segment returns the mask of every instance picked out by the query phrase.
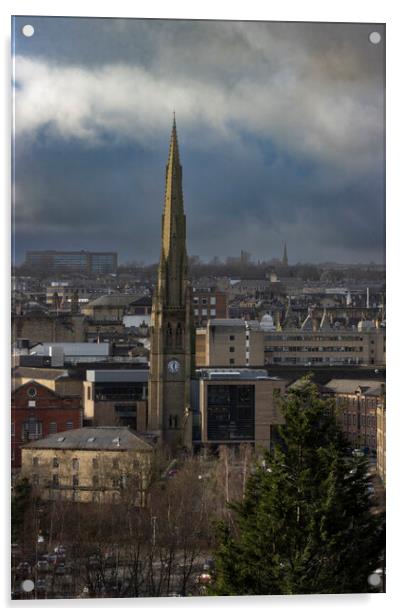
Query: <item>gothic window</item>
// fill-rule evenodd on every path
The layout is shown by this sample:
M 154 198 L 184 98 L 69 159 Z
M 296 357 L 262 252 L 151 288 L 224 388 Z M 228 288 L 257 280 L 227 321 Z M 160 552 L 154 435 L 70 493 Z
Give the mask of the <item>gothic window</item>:
M 167 346 L 171 346 L 172 342 L 172 328 L 170 322 L 168 322 L 166 330 L 166 342 Z
M 179 347 L 179 349 L 182 345 L 182 329 L 180 321 L 177 325 L 176 330 L 176 347 Z

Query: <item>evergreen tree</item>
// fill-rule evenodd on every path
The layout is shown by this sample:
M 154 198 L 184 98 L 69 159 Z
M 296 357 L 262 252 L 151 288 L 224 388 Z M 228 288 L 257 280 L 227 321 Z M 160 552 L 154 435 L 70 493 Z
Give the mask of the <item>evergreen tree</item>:
M 24 478 L 15 484 L 11 504 L 11 532 L 12 542 L 18 541 L 20 532 L 21 532 L 24 522 L 26 512 L 31 502 L 31 495 L 32 489 L 28 479 Z
M 243 501 L 231 504 L 232 515 L 230 523 L 220 522 L 216 558 L 216 577 L 212 590 L 213 594 L 224 595 L 338 593 L 373 592 L 367 577 L 379 566 L 384 548 L 384 515 L 373 513 L 373 502 L 369 493 L 368 468 L 366 458 L 354 458 L 348 455 L 348 445 L 337 425 L 332 401 L 320 399 L 316 387 L 306 377 L 299 388 L 292 389 L 279 403 L 286 423 L 279 429 L 280 439 L 271 452 L 266 452 L 250 476 Z

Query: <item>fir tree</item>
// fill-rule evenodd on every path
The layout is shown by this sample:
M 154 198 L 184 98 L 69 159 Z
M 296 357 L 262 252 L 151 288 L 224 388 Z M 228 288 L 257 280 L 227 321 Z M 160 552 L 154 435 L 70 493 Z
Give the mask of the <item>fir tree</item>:
M 219 526 L 216 560 L 216 577 L 212 590 L 214 595 L 339 593 L 373 592 L 367 578 L 380 564 L 384 547 L 384 515 L 373 513 L 373 502 L 368 489 L 369 485 L 367 461 L 363 458 L 354 458 L 348 455 L 348 445 L 337 425 L 331 401 L 320 399 L 316 387 L 305 377 L 300 387 L 289 392 L 286 399 L 278 400 L 286 423 L 280 428 L 280 442 L 273 447 L 272 453 L 267 451 L 249 479 L 244 500 L 230 505 L 232 512 L 230 524 L 221 522 Z

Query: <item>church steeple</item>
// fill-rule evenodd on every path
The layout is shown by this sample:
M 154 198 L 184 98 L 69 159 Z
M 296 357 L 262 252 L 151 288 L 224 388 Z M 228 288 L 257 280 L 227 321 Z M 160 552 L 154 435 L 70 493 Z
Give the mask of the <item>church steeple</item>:
M 192 433 L 192 420 L 190 412 L 190 385 L 194 367 L 194 341 L 192 315 L 191 287 L 188 280 L 186 242 L 186 218 L 184 214 L 182 186 L 182 169 L 180 161 L 176 122 L 174 116 L 170 141 L 168 159 L 166 170 L 164 203 L 162 218 L 161 254 L 158 272 L 158 278 L 153 301 L 150 329 L 151 346 L 150 353 L 149 398 L 149 415 L 148 428 L 163 442 L 173 447 L 182 446 L 191 447 Z
M 180 164 L 180 160 L 176 121 L 174 116 L 169 149 L 168 162 L 166 168 L 164 207 L 162 218 L 162 244 L 160 266 L 158 282 L 158 290 L 169 306 L 183 306 L 185 286 L 187 275 L 186 232 L 186 219 L 184 214 L 182 184 L 182 168 Z
M 288 264 L 287 246 L 286 241 L 284 244 L 284 249 L 282 261 L 282 265 L 286 266 L 287 268 Z

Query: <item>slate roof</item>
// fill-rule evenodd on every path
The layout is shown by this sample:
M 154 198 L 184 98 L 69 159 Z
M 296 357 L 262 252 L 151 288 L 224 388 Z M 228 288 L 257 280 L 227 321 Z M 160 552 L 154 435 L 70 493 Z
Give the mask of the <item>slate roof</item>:
M 100 307 L 104 306 L 113 307 L 118 307 L 127 306 L 139 300 L 141 296 L 137 294 L 112 294 L 110 295 L 104 295 L 95 299 L 91 301 L 86 304 L 85 308 L 90 307 Z
M 382 394 L 381 385 L 386 384 L 382 381 L 370 380 L 344 379 L 333 379 L 326 383 L 326 387 L 339 394 L 354 394 L 359 387 L 363 395 L 374 396 L 378 396 Z
M 119 427 L 86 427 L 57 433 L 23 446 L 23 448 L 32 449 L 58 449 L 63 450 L 126 451 L 153 452 L 153 447 L 146 440 L 138 435 L 128 427 Z

